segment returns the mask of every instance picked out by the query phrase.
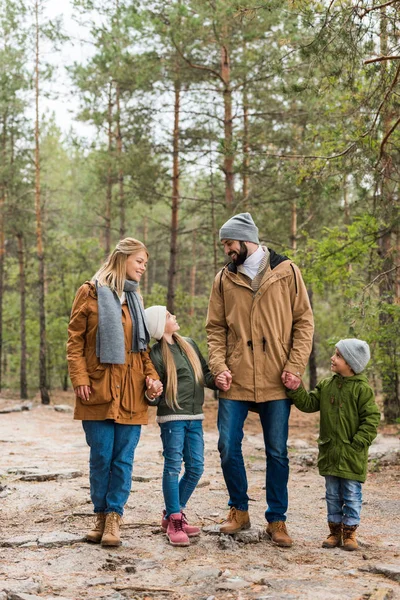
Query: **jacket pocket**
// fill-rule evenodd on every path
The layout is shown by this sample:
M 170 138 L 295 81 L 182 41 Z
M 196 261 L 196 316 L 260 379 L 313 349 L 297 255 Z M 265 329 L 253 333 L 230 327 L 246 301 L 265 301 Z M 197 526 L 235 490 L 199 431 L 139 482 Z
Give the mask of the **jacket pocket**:
M 331 448 L 331 438 L 319 438 L 317 441 L 319 449 L 318 459 L 317 463 L 319 470 L 323 472 L 329 468 L 330 461 L 329 457 Z
M 227 349 L 226 362 L 227 365 L 230 370 L 233 370 L 242 356 L 242 343 L 240 339 L 233 344 L 228 345 Z
M 366 469 L 366 466 L 368 458 L 368 448 L 357 449 L 353 447 L 350 441 L 343 439 L 342 442 L 343 444 L 339 464 L 339 470 L 360 475 L 363 474 Z
M 81 400 L 83 405 L 97 405 L 109 403 L 112 399 L 111 386 L 111 377 L 110 366 L 103 364 L 99 364 L 95 370 L 88 373 L 89 376 L 91 393 L 88 401 Z
M 129 365 L 127 369 L 125 384 L 122 392 L 121 401 L 121 408 L 126 412 L 131 414 L 138 413 L 145 411 L 149 408 L 144 395 L 146 388 L 145 380 L 146 378 L 144 372 L 136 366 Z

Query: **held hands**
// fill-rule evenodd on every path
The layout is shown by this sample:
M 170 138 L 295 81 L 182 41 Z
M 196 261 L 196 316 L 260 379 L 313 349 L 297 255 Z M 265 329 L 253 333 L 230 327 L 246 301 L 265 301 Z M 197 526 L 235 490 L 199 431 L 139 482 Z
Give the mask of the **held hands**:
M 146 378 L 146 386 L 147 388 L 146 393 L 149 399 L 153 399 L 160 396 L 163 390 L 163 386 L 160 380 L 154 380 L 150 377 L 148 375 Z
M 286 388 L 287 388 L 294 391 L 298 389 L 300 387 L 301 383 L 301 378 L 298 377 L 291 373 L 287 371 L 283 371 L 281 378 L 282 381 Z
M 223 391 L 228 391 L 230 388 L 232 381 L 232 376 L 230 371 L 229 370 L 225 370 L 217 375 L 215 379 L 215 383 L 217 387 Z

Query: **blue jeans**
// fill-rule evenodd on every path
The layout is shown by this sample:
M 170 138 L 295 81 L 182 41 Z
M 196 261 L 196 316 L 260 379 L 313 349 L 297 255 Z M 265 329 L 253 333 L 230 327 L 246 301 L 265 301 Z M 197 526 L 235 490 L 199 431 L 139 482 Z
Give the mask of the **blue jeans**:
M 328 522 L 335 523 L 342 523 L 349 526 L 358 525 L 360 521 L 360 515 L 362 503 L 362 484 L 356 481 L 334 476 L 325 476 L 327 511 L 328 513 L 327 518 Z
M 124 425 L 116 423 L 112 420 L 93 421 L 85 420 L 82 423 L 90 450 L 90 491 L 95 513 L 102 512 L 115 512 L 122 516 L 124 507 L 128 499 L 131 488 L 134 453 L 140 437 L 141 425 Z
M 263 432 L 266 457 L 266 497 L 267 509 L 264 515 L 268 522 L 285 521 L 288 502 L 288 494 L 287 487 L 289 472 L 289 463 L 287 453 L 288 423 L 290 413 L 291 401 L 287 399 L 259 403 L 219 398 L 218 421 L 219 438 L 218 447 L 220 453 L 222 470 L 230 498 L 228 504 L 240 510 L 248 511 L 247 479 L 242 451 L 243 429 L 250 407 L 256 408 L 259 414 Z
M 159 424 L 161 431 L 161 438 L 163 446 L 164 465 L 162 486 L 167 516 L 178 513 L 185 507 L 204 471 L 204 446 L 202 420 L 178 420 Z M 179 479 L 182 463 L 184 463 L 184 475 Z

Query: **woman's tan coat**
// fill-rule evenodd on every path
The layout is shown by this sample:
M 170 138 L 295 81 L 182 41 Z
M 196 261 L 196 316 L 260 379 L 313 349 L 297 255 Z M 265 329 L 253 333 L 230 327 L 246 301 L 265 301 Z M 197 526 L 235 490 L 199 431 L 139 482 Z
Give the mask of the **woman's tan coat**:
M 132 323 L 127 303 L 122 304 L 122 322 L 124 330 L 126 364 L 101 364 L 96 355 L 96 337 L 98 322 L 98 305 L 95 287 L 91 282 L 87 282 L 79 288 L 73 304 L 68 331 L 67 354 L 70 376 L 74 389 L 78 386 L 86 385 L 91 387 L 90 399 L 86 401 L 76 398 L 74 418 L 80 420 L 99 420 L 112 419 L 121 424 L 148 424 L 148 406 L 144 397 L 146 375 L 158 380 L 158 375 L 149 357 L 148 352 L 134 353 L 130 350 L 132 346 Z
M 312 347 L 313 331 L 313 317 L 307 291 L 298 267 L 285 257 L 281 257 L 270 250 L 274 268 L 268 267 L 257 291 L 253 292 L 249 278 L 226 267 L 215 276 L 209 304 L 206 328 L 208 336 L 209 366 L 214 376 L 226 370 L 231 370 L 233 380 L 229 391 L 220 393 L 220 397 L 235 400 L 262 402 L 286 398 L 286 392 L 280 376 L 284 370 L 302 378 Z

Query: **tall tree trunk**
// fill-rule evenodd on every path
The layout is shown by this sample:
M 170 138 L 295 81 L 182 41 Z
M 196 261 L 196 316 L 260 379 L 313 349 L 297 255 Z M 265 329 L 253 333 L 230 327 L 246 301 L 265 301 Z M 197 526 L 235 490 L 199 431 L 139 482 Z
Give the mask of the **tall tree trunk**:
M 174 119 L 173 142 L 173 163 L 172 186 L 172 208 L 171 221 L 170 244 L 170 261 L 168 275 L 167 308 L 171 313 L 175 313 L 176 274 L 177 276 L 177 251 L 178 229 L 179 193 L 179 136 L 180 104 L 181 84 L 177 75 L 174 84 Z
M 192 262 L 190 272 L 190 293 L 191 303 L 189 313 L 191 317 L 195 315 L 195 307 L 194 303 L 196 292 L 196 275 L 197 267 L 196 262 L 197 252 L 196 239 L 197 235 L 195 230 L 192 236 Z
M 295 253 L 297 249 L 297 204 L 295 200 L 292 202 L 291 209 L 291 231 L 290 238 L 291 248 Z
M 234 160 L 233 137 L 232 97 L 232 91 L 230 85 L 230 60 L 228 47 L 224 44 L 221 48 L 221 74 L 224 84 L 223 92 L 224 110 L 224 165 L 223 169 L 225 176 L 225 203 L 228 208 L 232 206 L 234 198 Z
M 35 84 L 35 191 L 36 232 L 37 244 L 37 251 L 39 270 L 39 277 L 38 281 L 39 289 L 39 314 L 40 336 L 39 363 L 39 384 L 42 404 L 50 404 L 50 399 L 47 387 L 46 348 L 46 330 L 45 307 L 45 264 L 43 247 L 42 226 L 41 203 L 40 172 L 40 147 L 39 138 L 40 134 L 39 121 L 39 15 L 39 2 L 36 0 L 35 5 L 36 37 Z
M 143 219 L 143 242 L 146 247 L 147 247 L 148 239 L 148 218 L 146 214 Z M 143 276 L 143 288 L 144 294 L 148 294 L 149 290 L 149 274 L 147 268 Z
M 116 85 L 116 107 L 117 111 L 116 120 L 117 127 L 116 128 L 116 141 L 118 161 L 118 189 L 119 201 L 120 223 L 119 233 L 120 235 L 120 240 L 124 238 L 126 234 L 125 215 L 125 202 L 124 183 L 123 160 L 123 149 L 121 127 L 120 89 L 120 86 L 118 82 Z
M 315 338 L 314 334 L 311 353 L 309 359 L 309 387 L 310 391 L 316 387 L 317 383 L 317 367 Z M 308 287 L 308 293 L 311 307 L 313 310 L 313 291 L 311 286 Z
M 112 92 L 112 82 L 109 85 L 108 112 L 108 161 L 107 174 L 106 195 L 105 218 L 105 252 L 107 256 L 110 252 L 111 248 L 111 216 L 112 194 L 113 181 L 112 164 L 113 158 L 112 141 L 113 137 L 112 130 L 113 113 Z
M 23 235 L 19 232 L 17 235 L 19 274 L 20 292 L 20 339 L 21 343 L 20 350 L 20 399 L 28 399 L 27 374 L 27 356 L 26 333 L 26 306 L 25 261 L 25 255 Z
M 243 90 L 243 177 L 243 208 L 246 212 L 248 209 L 248 200 L 250 192 L 250 183 L 249 176 L 250 160 L 249 147 L 250 149 L 249 140 L 249 115 L 248 117 L 249 106 L 246 85 L 244 85 Z
M 2 373 L 3 330 L 3 302 L 4 280 L 5 241 L 5 222 L 4 215 L 5 211 L 6 189 L 6 183 L 3 176 L 0 186 L 0 392 L 3 384 Z M 4 116 L 3 121 L 2 150 L 3 168 L 5 168 L 6 162 L 6 140 L 7 136 L 6 129 L 6 116 Z

